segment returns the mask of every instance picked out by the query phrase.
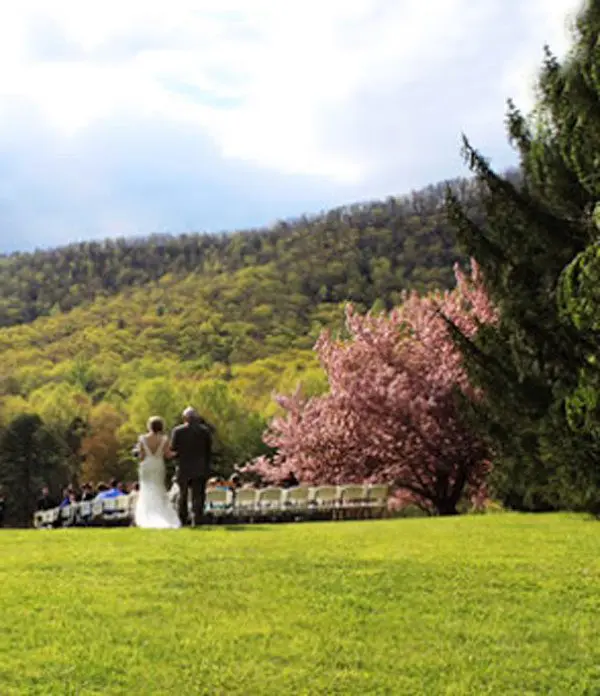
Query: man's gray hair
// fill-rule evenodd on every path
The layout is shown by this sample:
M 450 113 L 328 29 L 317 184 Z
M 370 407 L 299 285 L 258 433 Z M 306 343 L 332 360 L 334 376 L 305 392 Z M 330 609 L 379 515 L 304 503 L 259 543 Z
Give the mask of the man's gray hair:
M 198 419 L 199 415 L 195 408 L 191 407 L 193 406 L 189 406 L 184 409 L 182 415 L 184 419 L 189 421 L 190 420 Z

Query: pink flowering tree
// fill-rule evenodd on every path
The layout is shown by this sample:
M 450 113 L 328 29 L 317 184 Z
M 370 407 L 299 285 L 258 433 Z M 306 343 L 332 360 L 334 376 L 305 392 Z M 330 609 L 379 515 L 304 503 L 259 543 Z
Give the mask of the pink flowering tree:
M 466 492 L 480 498 L 484 493 L 485 477 L 489 467 L 487 447 L 473 433 L 461 416 L 457 395 L 459 391 L 469 399 L 478 399 L 477 392 L 469 385 L 460 354 L 450 336 L 446 320 L 450 320 L 467 336 L 473 336 L 480 323 L 495 321 L 495 312 L 486 295 L 478 268 L 473 261 L 471 274 L 467 276 L 455 268 L 457 285 L 452 291 L 421 297 L 414 293 L 406 296 L 403 305 L 388 315 L 359 315 L 350 305 L 346 309 L 346 325 L 350 340 L 336 340 L 327 332 L 317 342 L 316 349 L 328 377 L 330 389 L 328 395 L 304 400 L 300 390 L 288 397 L 276 397 L 285 414 L 273 420 L 264 436 L 265 442 L 277 451 L 273 459 L 260 458 L 244 469 L 257 474 L 276 484 L 292 470 L 302 482 L 310 484 L 380 482 L 389 482 L 400 497 L 438 514 L 456 514 L 459 501 Z

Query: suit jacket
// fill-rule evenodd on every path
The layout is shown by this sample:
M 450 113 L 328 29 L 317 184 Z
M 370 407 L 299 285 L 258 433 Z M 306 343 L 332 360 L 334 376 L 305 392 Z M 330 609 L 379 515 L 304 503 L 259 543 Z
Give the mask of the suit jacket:
M 208 478 L 210 474 L 212 441 L 211 428 L 202 422 L 193 422 L 189 424 L 183 424 L 173 429 L 171 440 L 171 448 L 175 453 L 177 457 L 180 477 L 187 478 Z

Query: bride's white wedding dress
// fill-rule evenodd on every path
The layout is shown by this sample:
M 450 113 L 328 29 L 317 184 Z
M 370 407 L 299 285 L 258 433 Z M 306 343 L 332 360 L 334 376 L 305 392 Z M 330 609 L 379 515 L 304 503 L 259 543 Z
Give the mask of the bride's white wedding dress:
M 143 457 L 139 467 L 139 494 L 136 504 L 134 518 L 136 526 L 143 528 L 166 529 L 181 527 L 181 523 L 177 513 L 169 501 L 167 490 L 165 486 L 165 474 L 164 449 L 168 439 L 164 436 L 154 453 L 151 450 L 144 434 L 139 439 L 141 453 Z

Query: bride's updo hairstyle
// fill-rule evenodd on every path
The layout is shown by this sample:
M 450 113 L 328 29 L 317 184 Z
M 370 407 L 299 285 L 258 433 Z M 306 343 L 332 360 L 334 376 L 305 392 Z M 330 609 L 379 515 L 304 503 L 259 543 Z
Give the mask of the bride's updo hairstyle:
M 161 417 L 157 416 L 152 416 L 154 417 L 149 418 L 147 425 L 148 430 L 156 434 L 163 432 L 164 428 L 164 423 Z

